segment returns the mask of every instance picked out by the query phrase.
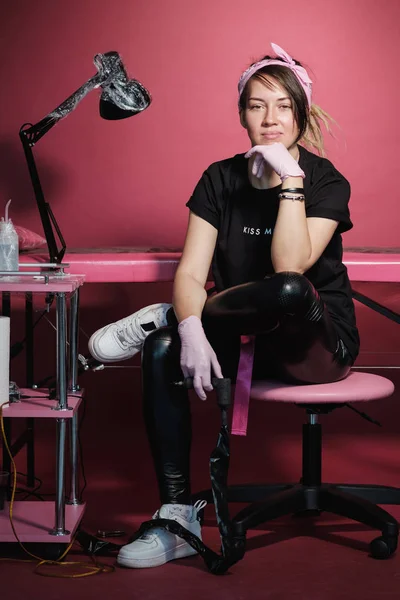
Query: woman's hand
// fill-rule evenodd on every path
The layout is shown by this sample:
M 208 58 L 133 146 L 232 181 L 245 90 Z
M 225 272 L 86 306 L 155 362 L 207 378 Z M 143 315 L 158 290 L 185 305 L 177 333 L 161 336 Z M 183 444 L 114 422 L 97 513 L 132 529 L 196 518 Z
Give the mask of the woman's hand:
M 252 174 L 258 178 L 261 178 L 264 172 L 265 162 L 279 175 L 283 182 L 287 177 L 300 177 L 304 178 L 305 174 L 285 146 L 282 143 L 278 142 L 268 145 L 257 145 L 253 147 L 246 153 L 245 158 L 249 158 L 255 155 L 252 167 Z
M 193 386 L 197 394 L 201 400 L 206 400 L 206 396 L 205 391 L 212 391 L 213 387 L 211 383 L 211 373 L 212 369 L 217 378 L 223 378 L 221 368 L 215 353 L 207 339 L 200 319 L 195 316 L 190 316 L 182 321 L 178 326 L 178 331 L 181 341 L 181 348 L 180 363 L 184 378 L 193 377 Z

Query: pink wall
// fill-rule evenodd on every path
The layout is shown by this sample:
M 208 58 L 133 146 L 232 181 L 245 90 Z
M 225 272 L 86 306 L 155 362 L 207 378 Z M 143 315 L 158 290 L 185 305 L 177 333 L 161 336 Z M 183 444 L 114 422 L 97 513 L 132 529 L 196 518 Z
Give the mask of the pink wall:
M 236 88 L 239 75 L 249 62 L 269 51 L 269 41 L 277 42 L 308 66 L 313 74 L 315 101 L 327 110 L 339 124 L 336 141 L 329 141 L 329 156 L 352 183 L 352 215 L 356 226 L 345 238 L 346 245 L 398 246 L 399 203 L 389 175 L 397 171 L 398 108 L 400 95 L 395 66 L 400 58 L 397 30 L 400 17 L 400 4 L 394 0 L 386 0 L 384 11 L 376 0 L 357 2 L 345 0 L 308 0 L 300 10 L 298 0 L 287 0 L 284 5 L 258 0 L 248 3 L 231 0 L 168 0 L 71 1 L 67 3 L 15 1 L 2 10 L 0 121 L 0 199 L 13 198 L 14 221 L 40 230 L 40 224 L 18 135 L 19 127 L 26 121 L 37 122 L 96 72 L 92 62 L 94 54 L 116 49 L 122 56 L 130 75 L 140 80 L 154 96 L 151 107 L 142 114 L 122 122 L 105 122 L 98 117 L 97 92 L 92 92 L 67 119 L 57 125 L 34 149 L 46 197 L 50 201 L 69 247 L 124 245 L 182 245 L 187 215 L 185 203 L 205 167 L 212 161 L 249 149 L 247 138 L 237 119 Z

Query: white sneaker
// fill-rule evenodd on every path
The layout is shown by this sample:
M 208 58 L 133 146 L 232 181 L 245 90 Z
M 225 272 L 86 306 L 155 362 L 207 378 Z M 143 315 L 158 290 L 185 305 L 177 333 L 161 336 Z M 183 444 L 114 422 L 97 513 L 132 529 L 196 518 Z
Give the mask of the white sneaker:
M 97 360 L 104 363 L 126 360 L 131 358 L 140 351 L 147 336 L 151 331 L 167 325 L 166 314 L 172 305 L 165 303 L 159 303 L 145 307 L 129 316 L 106 326 L 95 332 L 90 338 L 88 344 L 88 348 L 91 355 Z
M 197 551 L 181 538 L 160 527 L 154 527 L 137 539 L 121 548 L 117 558 L 117 563 L 122 566 L 132 568 L 147 568 L 159 566 L 169 561 L 197 554 Z M 208 503 L 203 500 L 198 500 L 193 506 L 178 504 L 165 504 L 154 514 L 153 519 L 159 518 L 170 519 L 176 521 L 201 539 L 201 528 L 197 513 Z

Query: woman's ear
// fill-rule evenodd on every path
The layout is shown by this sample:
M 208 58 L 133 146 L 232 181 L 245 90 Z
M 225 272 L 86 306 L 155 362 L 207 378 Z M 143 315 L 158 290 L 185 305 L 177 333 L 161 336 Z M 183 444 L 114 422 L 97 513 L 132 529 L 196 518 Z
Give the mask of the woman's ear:
M 247 125 L 245 117 L 245 112 L 242 108 L 239 112 L 240 122 L 243 128 L 247 129 Z

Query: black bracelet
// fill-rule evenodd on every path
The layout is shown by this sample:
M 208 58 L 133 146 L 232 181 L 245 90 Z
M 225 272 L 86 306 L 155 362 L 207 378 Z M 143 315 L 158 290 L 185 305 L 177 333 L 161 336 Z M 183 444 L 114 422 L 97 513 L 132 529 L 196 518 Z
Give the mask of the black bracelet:
M 281 187 L 281 192 L 287 193 L 285 192 L 294 193 L 299 193 L 304 194 L 304 188 L 288 188 L 282 189 Z
M 287 195 L 283 192 L 279 194 L 278 193 L 278 197 L 281 201 L 282 199 L 286 200 L 299 201 L 303 201 L 305 200 L 305 196 L 303 195 Z

